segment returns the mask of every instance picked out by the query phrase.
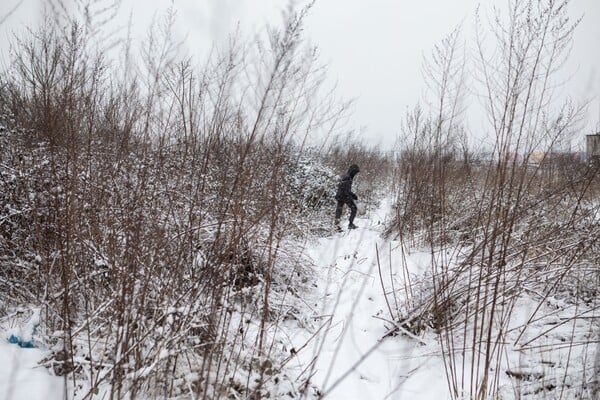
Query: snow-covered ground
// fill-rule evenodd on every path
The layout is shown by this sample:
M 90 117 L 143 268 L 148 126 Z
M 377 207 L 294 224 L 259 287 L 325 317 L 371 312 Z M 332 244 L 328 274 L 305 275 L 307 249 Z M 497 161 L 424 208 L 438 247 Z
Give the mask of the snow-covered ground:
M 330 399 L 377 399 L 418 396 L 423 399 L 443 399 L 447 391 L 443 365 L 434 337 L 414 339 L 403 336 L 386 336 L 393 326 L 382 288 L 382 281 L 387 291 L 391 291 L 390 274 L 395 275 L 395 281 L 403 272 L 389 258 L 395 259 L 401 250 L 397 242 L 384 240 L 381 236 L 388 206 L 386 202 L 380 209 L 356 220 L 359 229 L 323 238 L 310 245 L 306 250 L 315 263 L 315 289 L 304 298 L 307 309 L 302 314 L 309 315 L 310 321 L 287 320 L 277 335 L 289 342 L 288 347 L 295 355 L 286 368 L 290 376 L 297 384 L 312 375 L 310 382 Z M 63 399 L 64 380 L 37 364 L 49 353 L 41 348 L 22 348 L 7 341 L 14 330 L 4 329 L 0 347 L 0 359 L 8 361 L 1 363 L 0 399 Z M 411 256 L 412 273 L 427 269 L 428 255 L 416 253 Z M 31 322 L 25 319 L 22 330 L 32 331 Z M 394 301 L 391 293 L 387 301 Z M 379 251 L 379 266 L 376 260 Z
M 294 361 L 299 377 L 308 378 L 328 399 L 446 399 L 460 397 L 470 398 L 473 385 L 478 388 L 477 378 L 472 379 L 471 356 L 468 351 L 462 356 L 462 343 L 469 343 L 470 325 L 463 329 L 468 339 L 460 332 L 453 332 L 456 353 L 445 361 L 453 363 L 456 394 L 451 393 L 439 339 L 430 329 L 418 338 L 406 331 L 394 336 L 387 335 L 394 326 L 390 314 L 397 314 L 406 298 L 406 276 L 418 278 L 431 269 L 431 252 L 404 248 L 397 241 L 384 239 L 381 234 L 389 205 L 385 202 L 380 209 L 365 218 L 358 219 L 359 229 L 321 239 L 309 252 L 316 264 L 317 287 L 309 301 L 314 308 L 314 324 L 288 322 L 286 334 L 298 351 Z M 599 395 L 597 377 L 600 370 L 600 345 L 589 339 L 598 336 L 598 305 L 575 303 L 524 290 L 519 292 L 503 336 L 502 355 L 496 372 L 491 370 L 495 386 L 502 397 L 507 399 L 526 398 L 594 398 Z
M 290 355 L 284 371 L 294 392 L 300 394 L 303 383 L 309 381 L 308 398 L 324 395 L 327 399 L 448 399 L 453 397 L 450 392 L 439 338 L 431 329 L 417 337 L 408 332 L 398 334 L 393 320 L 401 306 L 404 286 L 408 275 L 417 277 L 430 270 L 430 252 L 404 249 L 398 241 L 383 239 L 382 234 L 390 205 L 385 201 L 380 208 L 356 219 L 358 229 L 324 237 L 308 245 L 306 251 L 314 263 L 314 284 L 311 292 L 299 294 L 303 307 L 294 318 L 288 318 L 268 334 Z M 497 386 L 503 398 L 593 398 L 596 376 L 600 368 L 600 353 L 590 338 L 597 334 L 598 308 L 591 305 L 572 305 L 551 296 L 544 301 L 526 294 L 519 297 L 505 337 L 506 341 Z M 36 348 L 24 348 L 8 341 L 12 335 L 23 341 L 30 340 L 40 315 L 34 311 L 23 315 L 20 325 L 0 327 L 0 399 L 64 399 L 65 378 L 53 376 L 51 371 L 37 364 L 49 353 L 39 342 Z M 467 398 L 470 377 L 459 370 L 457 376 L 461 375 Z M 462 359 L 455 354 L 455 365 L 461 366 Z M 281 394 L 287 391 L 282 382 Z
M 5 400 L 51 400 L 64 398 L 64 381 L 62 377 L 53 376 L 50 371 L 39 364 L 50 352 L 39 347 L 39 343 L 36 343 L 34 335 L 35 329 L 39 322 L 39 309 L 23 310 L 23 320 L 18 314 L 7 320 L 22 322 L 14 326 L 2 326 L 0 330 L 2 336 L 0 340 L 0 399 Z
M 390 306 L 395 313 L 394 297 L 390 292 L 386 301 L 382 287 L 388 292 L 392 291 L 391 280 L 400 281 L 403 273 L 398 262 L 402 251 L 399 242 L 382 239 L 381 235 L 389 206 L 385 202 L 378 210 L 363 218 L 357 218 L 356 223 L 360 228 L 321 239 L 308 251 L 316 264 L 317 287 L 308 302 L 314 309 L 314 319 L 311 325 L 288 320 L 285 331 L 297 353 L 291 365 L 296 371 L 299 380 L 312 376 L 311 383 L 317 386 L 322 394 L 331 399 L 384 399 L 403 398 L 444 399 L 448 393 L 443 363 L 433 336 L 429 338 L 414 338 L 388 335 L 394 326 L 391 319 L 387 302 L 391 302 Z M 417 252 L 410 256 L 410 273 L 417 273 L 427 268 L 429 255 Z

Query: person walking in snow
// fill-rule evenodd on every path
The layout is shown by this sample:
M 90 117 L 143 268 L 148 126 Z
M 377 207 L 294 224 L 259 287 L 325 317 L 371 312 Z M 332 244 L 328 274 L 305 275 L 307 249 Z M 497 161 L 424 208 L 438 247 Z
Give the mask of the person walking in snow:
M 357 212 L 357 207 L 354 201 L 358 199 L 355 193 L 352 192 L 352 187 L 353 179 L 358 172 L 360 172 L 358 165 L 352 164 L 349 168 L 346 174 L 343 175 L 340 180 L 335 197 L 337 201 L 337 206 L 335 214 L 335 225 L 338 230 L 341 230 L 339 224 L 343 209 L 343 205 L 347 205 L 349 207 L 350 211 L 349 223 L 348 228 L 353 229 L 357 228 L 353 222 Z

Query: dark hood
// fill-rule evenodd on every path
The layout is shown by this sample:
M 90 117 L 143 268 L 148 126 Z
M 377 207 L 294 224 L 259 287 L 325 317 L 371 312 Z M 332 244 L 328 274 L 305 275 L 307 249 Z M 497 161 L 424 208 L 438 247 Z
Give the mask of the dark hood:
M 360 170 L 357 164 L 354 164 L 350 166 L 348 170 L 348 174 L 352 177 L 354 177 Z

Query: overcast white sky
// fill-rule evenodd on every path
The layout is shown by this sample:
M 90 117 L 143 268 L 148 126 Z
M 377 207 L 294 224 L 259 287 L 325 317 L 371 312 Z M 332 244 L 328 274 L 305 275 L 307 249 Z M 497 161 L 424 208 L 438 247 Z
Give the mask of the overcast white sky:
M 507 0 L 425 0 L 413 1 L 383 0 L 318 0 L 307 20 L 306 36 L 320 49 L 322 61 L 328 65 L 331 82 L 338 82 L 338 94 L 344 98 L 356 99 L 349 127 L 357 130 L 372 143 L 393 144 L 399 131 L 399 126 L 407 108 L 411 108 L 423 97 L 424 85 L 421 70 L 423 55 L 430 54 L 432 47 L 462 21 L 466 31 L 472 26 L 474 12 L 479 3 L 485 9 L 494 4 L 504 5 Z M 283 0 L 123 0 L 118 23 L 125 25 L 131 14 L 135 31 L 142 37 L 155 13 L 161 14 L 172 3 L 177 11 L 179 22 L 177 28 L 179 35 L 187 35 L 189 50 L 193 53 L 202 53 L 214 43 L 223 43 L 239 24 L 242 31 L 250 35 L 264 28 L 266 24 L 279 24 L 282 12 L 289 2 Z M 563 91 L 578 101 L 592 100 L 583 134 L 600 131 L 600 0 L 571 0 L 571 15 L 584 17 L 576 32 L 574 47 L 565 72 L 574 75 Z M 6 51 L 6 34 L 20 26 L 36 24 L 44 0 L 0 0 L 0 17 L 18 5 L 16 12 L 0 26 L 1 50 Z M 480 130 L 482 126 L 475 123 L 471 130 Z

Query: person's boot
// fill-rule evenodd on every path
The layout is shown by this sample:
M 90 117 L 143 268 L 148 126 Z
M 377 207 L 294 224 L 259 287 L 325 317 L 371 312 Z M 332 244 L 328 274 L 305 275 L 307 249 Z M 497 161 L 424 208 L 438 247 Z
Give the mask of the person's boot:
M 348 226 L 348 229 L 355 229 L 358 227 L 352 223 L 354 222 L 350 222 Z

